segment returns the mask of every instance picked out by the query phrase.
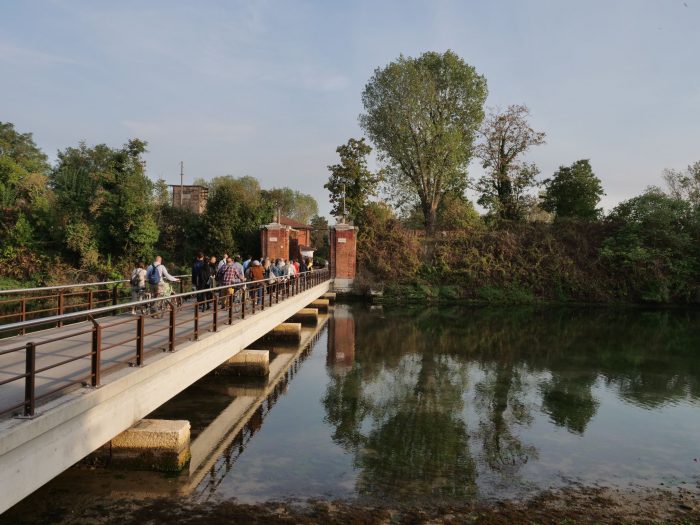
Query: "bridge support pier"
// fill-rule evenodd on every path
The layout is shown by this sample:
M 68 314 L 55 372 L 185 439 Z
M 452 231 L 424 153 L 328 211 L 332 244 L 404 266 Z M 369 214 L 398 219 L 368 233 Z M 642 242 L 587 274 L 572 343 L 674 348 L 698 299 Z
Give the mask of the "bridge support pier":
M 320 312 L 324 312 L 324 313 L 328 312 L 330 303 L 329 299 L 321 298 L 322 299 L 317 299 L 313 301 L 309 304 L 309 308 L 315 308 Z
M 183 420 L 161 420 L 143 419 L 134 426 L 115 437 L 110 444 L 110 467 L 137 470 L 151 470 L 173 472 L 177 472 L 183 469 L 188 463 L 190 459 L 190 422 Z
M 336 301 L 336 293 L 334 292 L 328 292 L 324 294 L 323 294 L 322 298 L 325 299 L 329 300 L 330 305 L 331 304 L 334 304 Z
M 270 332 L 269 336 L 275 339 L 289 341 L 301 341 L 301 323 L 282 323 L 276 327 Z
M 264 377 L 269 374 L 269 350 L 259 350 L 247 349 L 241 351 L 217 368 L 217 373 L 228 375 Z
M 318 321 L 318 308 L 303 308 L 296 312 L 290 319 L 295 322 L 299 322 L 303 324 L 310 325 L 316 325 Z

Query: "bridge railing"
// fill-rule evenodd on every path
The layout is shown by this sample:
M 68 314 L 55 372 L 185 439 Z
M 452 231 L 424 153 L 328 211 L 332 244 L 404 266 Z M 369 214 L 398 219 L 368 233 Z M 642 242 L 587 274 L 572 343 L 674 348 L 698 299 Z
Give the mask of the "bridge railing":
M 0 407 L 0 416 L 11 414 L 23 417 L 33 417 L 38 401 L 49 400 L 60 392 L 81 386 L 99 387 L 103 375 L 122 368 L 142 366 L 149 357 L 164 352 L 174 352 L 180 342 L 196 340 L 207 331 L 216 332 L 219 328 L 260 312 L 328 280 L 330 276 L 328 268 L 304 273 L 292 278 L 274 278 L 176 294 L 166 297 L 128 303 L 9 324 L 0 327 L 0 337 L 3 332 L 25 333 L 33 329 L 66 325 L 71 321 L 89 319 L 90 325 L 64 326 L 51 337 L 51 332 L 39 331 L 5 339 L 0 347 L 0 358 L 16 368 L 24 364 L 24 373 L 12 373 L 8 368 L 0 370 L 0 399 L 5 399 L 1 389 L 11 387 L 15 392 Z M 40 352 L 45 346 L 61 342 L 65 346 L 73 345 L 73 351 L 63 349 L 47 358 Z M 20 396 L 16 385 L 24 381 L 24 394 Z M 46 375 L 62 367 L 61 375 Z M 37 378 L 44 380 L 42 385 L 37 385 Z M 128 314 L 135 310 L 137 314 L 110 316 L 120 314 Z
M 0 290 L 0 326 L 9 323 L 21 322 L 49 316 L 60 316 L 64 314 L 93 309 L 109 305 L 113 306 L 128 300 L 130 293 L 130 287 L 124 287 L 131 282 L 127 279 L 92 283 L 71 284 L 47 287 Z M 179 275 L 179 292 L 183 293 L 185 289 L 185 283 L 191 279 L 191 275 Z M 62 326 L 64 320 L 59 320 L 57 326 Z

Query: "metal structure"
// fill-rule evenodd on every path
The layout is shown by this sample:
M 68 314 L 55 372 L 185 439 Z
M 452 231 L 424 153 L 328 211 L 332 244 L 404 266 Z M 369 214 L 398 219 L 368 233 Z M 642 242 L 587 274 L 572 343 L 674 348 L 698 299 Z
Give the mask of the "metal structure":
M 0 290 L 0 329 L 0 339 L 8 334 L 3 325 L 10 323 L 16 324 L 49 316 L 61 316 L 65 314 L 91 310 L 109 305 L 115 306 L 123 302 L 130 297 L 130 288 L 122 288 L 122 285 L 129 285 L 130 280 L 120 280 L 46 287 L 4 290 Z M 191 279 L 191 275 L 179 275 L 179 293 L 184 292 L 186 282 Z M 59 318 L 54 326 L 62 327 L 65 320 Z M 75 321 L 79 317 L 70 319 Z
M 99 387 L 104 374 L 130 366 L 141 367 L 152 354 L 165 351 L 174 352 L 181 341 L 196 340 L 207 331 L 215 332 L 223 325 L 232 325 L 238 320 L 262 311 L 328 280 L 330 275 L 327 269 L 304 273 L 292 278 L 276 278 L 177 294 L 168 297 L 112 305 L 0 325 L 0 337 L 5 333 L 20 334 L 0 341 L 0 359 L 13 360 L 15 365 L 24 362 L 24 373 L 11 373 L 8 368 L 0 368 L 0 399 L 4 399 L 1 389 L 11 387 L 15 389 L 18 382 L 24 382 L 24 399 L 0 403 L 0 417 L 12 414 L 22 417 L 33 417 L 38 403 L 55 397 L 58 393 L 82 386 Z M 154 307 L 165 300 L 167 315 L 157 316 L 128 314 L 132 309 L 138 307 L 143 311 L 152 308 L 159 313 L 163 311 Z M 42 349 L 51 344 L 60 349 L 62 345 L 71 347 L 46 355 L 42 354 Z M 62 369 L 57 378 L 55 369 Z M 101 283 L 111 285 L 122 281 Z

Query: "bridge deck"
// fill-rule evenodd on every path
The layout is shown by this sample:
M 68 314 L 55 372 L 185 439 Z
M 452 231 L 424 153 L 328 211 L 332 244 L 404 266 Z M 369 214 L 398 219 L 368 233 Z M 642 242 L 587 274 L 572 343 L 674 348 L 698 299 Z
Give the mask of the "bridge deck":
M 91 359 L 93 323 L 88 320 L 61 327 L 44 330 L 0 341 L 0 354 L 5 350 L 24 346 L 30 342 L 36 343 L 36 371 L 41 370 L 71 359 L 75 360 L 54 368 L 49 368 L 36 374 L 35 392 L 36 398 L 50 399 L 52 393 L 59 395 L 71 387 L 78 388 L 84 383 L 89 384 L 91 375 Z M 134 339 L 138 316 L 127 314 L 99 318 L 95 321 L 102 327 L 102 344 L 101 361 L 102 385 L 109 381 L 109 373 L 133 365 L 136 360 L 136 343 Z M 147 316 L 145 320 L 144 355 L 146 361 L 151 362 L 169 349 L 169 318 L 167 313 L 161 318 Z M 22 404 L 25 396 L 24 382 L 19 380 L 0 386 L 0 414 L 11 415 L 7 410 Z M 25 352 L 13 352 L 0 355 L 0 382 L 24 374 L 26 365 Z M 199 339 L 206 337 L 213 325 L 210 311 L 204 311 L 199 320 Z M 176 341 L 182 342 L 194 338 L 191 322 L 176 327 Z M 177 312 L 178 317 L 193 318 L 194 303 L 185 303 Z M 222 316 L 228 313 L 223 310 L 219 310 Z M 234 324 L 241 320 L 234 317 Z

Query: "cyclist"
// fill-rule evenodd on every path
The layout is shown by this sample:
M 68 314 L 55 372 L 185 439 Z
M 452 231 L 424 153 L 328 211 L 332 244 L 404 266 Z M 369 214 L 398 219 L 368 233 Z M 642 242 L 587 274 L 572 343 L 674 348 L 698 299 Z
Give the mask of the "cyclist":
M 179 279 L 170 275 L 165 267 L 162 263 L 162 256 L 156 256 L 153 263 L 148 268 L 146 272 L 146 277 L 151 289 L 152 297 L 155 298 L 171 294 L 166 292 L 169 288 L 171 292 L 172 290 L 170 286 L 167 282 L 179 282 Z

